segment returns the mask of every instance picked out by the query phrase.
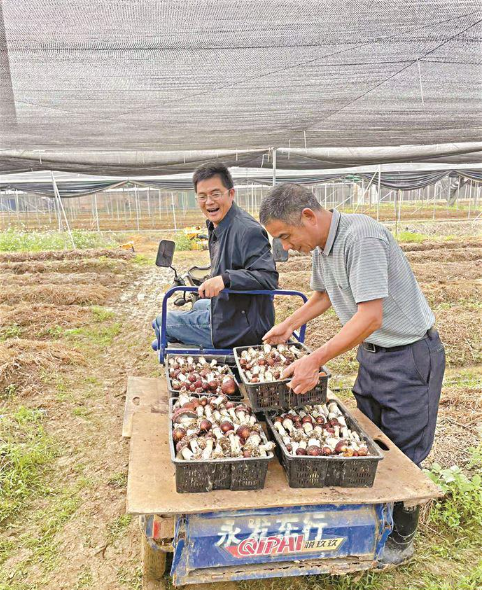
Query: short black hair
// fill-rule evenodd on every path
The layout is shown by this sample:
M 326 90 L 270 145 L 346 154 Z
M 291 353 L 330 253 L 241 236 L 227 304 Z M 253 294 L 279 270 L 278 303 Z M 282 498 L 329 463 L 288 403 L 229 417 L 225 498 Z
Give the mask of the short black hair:
M 198 182 L 209 179 L 215 176 L 219 176 L 224 187 L 228 189 L 234 188 L 234 184 L 233 179 L 228 169 L 225 164 L 216 162 L 202 164 L 195 169 L 192 180 L 196 192 Z
M 286 183 L 274 187 L 262 201 L 259 214 L 260 223 L 265 225 L 272 220 L 279 220 L 292 225 L 299 225 L 303 209 L 308 208 L 314 211 L 321 210 L 322 208 L 313 193 L 305 187 L 301 185 L 293 183 Z

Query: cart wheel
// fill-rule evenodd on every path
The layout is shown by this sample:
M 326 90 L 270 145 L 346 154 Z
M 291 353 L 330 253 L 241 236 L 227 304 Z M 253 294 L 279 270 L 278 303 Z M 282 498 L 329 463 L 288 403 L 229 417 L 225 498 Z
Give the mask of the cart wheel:
M 166 553 L 162 551 L 153 549 L 149 543 L 143 530 L 142 532 L 141 547 L 141 553 L 143 573 L 143 590 L 160 590 L 166 586 L 162 581 L 166 565 Z

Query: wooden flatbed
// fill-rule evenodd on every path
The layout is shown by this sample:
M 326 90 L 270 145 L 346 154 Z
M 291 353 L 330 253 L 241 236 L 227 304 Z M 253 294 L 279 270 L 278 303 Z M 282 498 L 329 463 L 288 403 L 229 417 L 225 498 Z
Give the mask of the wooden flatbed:
M 369 435 L 382 446 L 384 457 L 379 463 L 374 485 L 370 488 L 348 488 L 332 487 L 312 489 L 298 489 L 289 487 L 282 467 L 276 458 L 270 462 L 264 489 L 256 491 L 232 491 L 226 490 L 195 494 L 178 494 L 175 489 L 175 469 L 171 461 L 168 438 L 168 394 L 164 378 L 137 378 L 129 377 L 123 428 L 123 436 L 131 438 L 127 498 L 127 510 L 129 514 L 170 516 L 208 512 L 321 504 L 372 504 L 403 501 L 408 505 L 420 504 L 442 495 L 441 490 L 396 447 L 379 429 L 358 410 L 352 410 L 353 414 Z

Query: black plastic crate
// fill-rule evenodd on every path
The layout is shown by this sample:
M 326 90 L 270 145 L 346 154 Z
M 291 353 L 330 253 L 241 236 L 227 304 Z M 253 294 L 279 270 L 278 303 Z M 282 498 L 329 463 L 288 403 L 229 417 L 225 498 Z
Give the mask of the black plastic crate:
M 178 354 L 172 355 L 168 354 L 166 357 L 165 368 L 165 372 L 169 397 L 176 398 L 179 396 L 179 392 L 171 388 L 171 378 L 169 375 L 169 359 L 179 357 L 188 357 L 190 356 L 194 358 L 203 357 L 208 361 L 217 360 L 220 365 L 228 365 L 230 369 L 230 374 L 234 379 L 238 388 L 238 393 L 226 396 L 233 401 L 239 401 L 242 397 L 242 392 L 240 388 L 240 378 L 234 357 L 231 355 L 206 355 L 199 353 L 201 354 Z M 213 395 L 213 392 L 206 392 L 203 394 L 196 394 L 189 392 L 190 395 Z
M 205 461 L 190 461 L 177 459 L 175 447 L 172 435 L 172 409 L 176 400 L 172 398 L 169 402 L 169 439 L 171 459 L 175 466 L 176 492 L 181 493 L 200 493 L 228 489 L 234 491 L 256 490 L 263 489 L 265 482 L 269 461 L 275 457 L 271 452 L 267 457 L 247 458 L 230 458 Z M 262 440 L 267 441 L 265 434 L 261 432 Z
M 258 412 L 261 411 L 300 407 L 306 405 L 325 403 L 327 396 L 328 381 L 330 374 L 326 367 L 320 368 L 325 374 L 320 377 L 318 383 L 312 390 L 300 395 L 294 393 L 287 386 L 291 378 L 282 380 L 264 383 L 250 383 L 246 381 L 243 369 L 241 368 L 239 360 L 242 352 L 251 348 L 256 350 L 264 348 L 260 345 L 254 346 L 237 347 L 233 349 L 236 363 L 241 382 L 246 391 L 251 404 L 254 410 Z M 301 348 L 310 353 L 310 349 L 301 343 L 294 343 L 290 342 L 289 345 Z
M 336 486 L 350 488 L 362 487 L 367 488 L 373 485 L 379 461 L 383 458 L 382 452 L 374 442 L 365 432 L 356 420 L 339 400 L 329 400 L 329 403 L 335 401 L 343 413 L 349 428 L 356 431 L 365 442 L 368 449 L 368 455 L 360 457 L 326 456 L 293 456 L 288 453 L 279 433 L 274 427 L 272 419 L 276 412 L 266 412 L 266 419 L 271 433 L 276 443 L 276 454 L 285 470 L 289 486 L 295 488 L 316 488 Z

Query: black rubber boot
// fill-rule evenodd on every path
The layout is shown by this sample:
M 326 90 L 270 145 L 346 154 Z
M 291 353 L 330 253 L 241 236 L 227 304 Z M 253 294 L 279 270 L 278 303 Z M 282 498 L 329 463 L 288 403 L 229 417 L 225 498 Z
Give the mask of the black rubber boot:
M 389 536 L 384 547 L 383 552 L 379 560 L 379 567 L 384 568 L 401 564 L 411 558 L 414 552 L 413 539 L 417 530 L 419 516 L 420 506 L 408 507 L 404 507 L 403 502 L 399 502 L 394 505 L 393 515 L 394 527 L 392 532 Z

